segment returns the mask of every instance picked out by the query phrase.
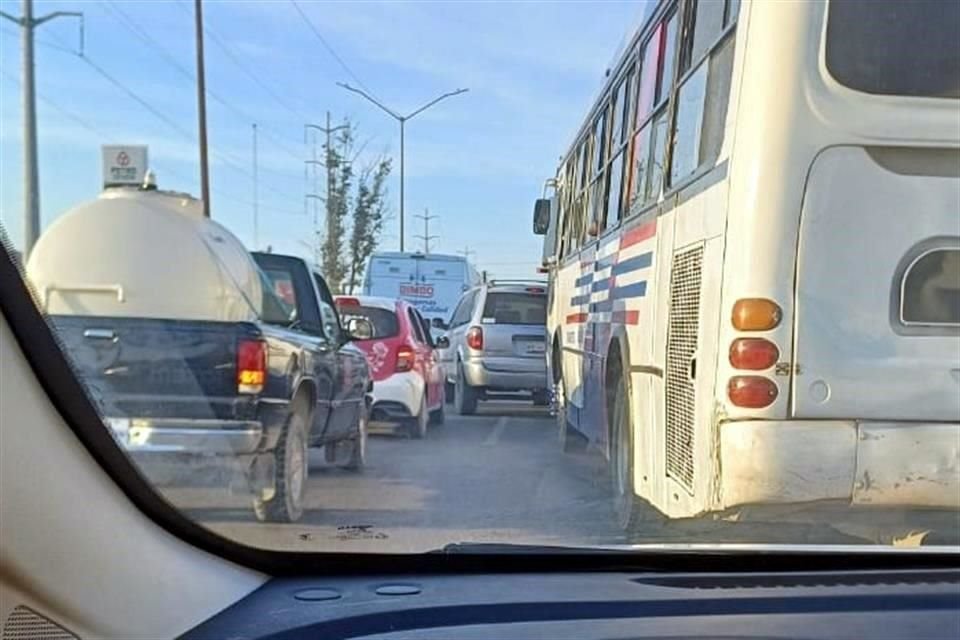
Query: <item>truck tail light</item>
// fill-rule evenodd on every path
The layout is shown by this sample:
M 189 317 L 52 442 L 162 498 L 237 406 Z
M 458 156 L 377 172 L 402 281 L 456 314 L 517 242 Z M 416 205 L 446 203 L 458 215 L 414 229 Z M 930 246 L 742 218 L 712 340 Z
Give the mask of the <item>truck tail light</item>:
M 779 358 L 779 348 L 772 342 L 763 338 L 737 338 L 731 344 L 729 355 L 730 364 L 736 369 L 755 370 L 765 370 L 773 366 Z
M 400 373 L 410 371 L 413 369 L 415 360 L 415 352 L 411 346 L 404 344 L 399 347 L 396 354 L 396 359 L 395 372 Z
M 238 342 L 236 367 L 237 373 L 237 385 L 238 393 L 245 394 L 256 394 L 262 391 L 266 382 L 267 366 L 267 344 L 264 340 L 243 339 Z
M 733 308 L 732 317 L 732 323 L 735 328 L 742 331 L 763 331 L 772 329 L 778 326 L 782 317 L 782 312 L 779 306 L 772 300 L 761 298 L 744 298 L 736 301 Z
M 468 347 L 474 350 L 483 350 L 483 331 L 481 327 L 477 326 L 472 326 L 468 331 L 466 335 L 466 342 Z
M 767 407 L 775 401 L 778 395 L 778 388 L 774 381 L 768 378 L 760 376 L 733 376 L 728 383 L 728 396 L 733 405 L 740 407 L 757 409 Z

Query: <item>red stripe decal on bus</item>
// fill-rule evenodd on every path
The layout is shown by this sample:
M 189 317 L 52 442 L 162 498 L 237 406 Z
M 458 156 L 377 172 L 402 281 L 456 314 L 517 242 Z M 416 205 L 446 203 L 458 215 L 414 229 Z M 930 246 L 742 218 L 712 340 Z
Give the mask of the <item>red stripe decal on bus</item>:
M 588 314 L 584 312 L 579 313 L 575 313 L 571 314 L 566 317 L 566 324 L 575 324 L 586 323 Z
M 621 250 L 641 242 L 654 236 L 656 232 L 656 219 L 634 228 L 626 232 L 621 238 L 619 247 Z
M 629 310 L 625 311 L 616 311 L 611 314 L 611 322 L 621 324 L 634 325 L 638 324 L 639 316 L 638 310 Z

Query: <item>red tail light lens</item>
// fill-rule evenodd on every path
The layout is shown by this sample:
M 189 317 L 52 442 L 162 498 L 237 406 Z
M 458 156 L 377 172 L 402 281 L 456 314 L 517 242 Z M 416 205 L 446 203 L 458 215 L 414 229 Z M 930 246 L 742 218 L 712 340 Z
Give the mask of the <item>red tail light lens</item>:
M 267 343 L 262 340 L 240 340 L 237 349 L 237 385 L 238 393 L 245 394 L 256 394 L 261 392 L 265 386 L 267 367 Z
M 400 373 L 410 371 L 413 369 L 415 361 L 415 351 L 408 345 L 402 345 L 398 348 L 396 360 L 395 372 Z
M 473 326 L 468 331 L 466 335 L 466 342 L 468 347 L 474 350 L 483 350 L 483 331 L 481 327 Z
M 359 298 L 351 297 L 337 297 L 335 300 L 337 307 L 355 307 L 360 306 Z
M 779 350 L 773 342 L 762 338 L 738 338 L 732 342 L 729 354 L 729 362 L 735 369 L 758 370 L 765 370 L 773 366 L 779 358 Z
M 772 380 L 761 376 L 736 376 L 731 378 L 728 384 L 728 397 L 735 406 L 745 408 L 765 408 L 774 402 L 778 395 L 778 388 Z

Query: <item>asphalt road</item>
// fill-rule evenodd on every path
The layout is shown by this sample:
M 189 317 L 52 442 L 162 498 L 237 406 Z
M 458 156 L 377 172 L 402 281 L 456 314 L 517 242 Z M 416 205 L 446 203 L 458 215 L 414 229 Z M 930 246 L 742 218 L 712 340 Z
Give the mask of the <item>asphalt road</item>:
M 246 494 L 219 489 L 199 488 L 164 489 L 165 496 L 209 528 L 254 546 L 302 550 L 412 552 L 436 549 L 452 542 L 507 542 L 541 544 L 608 544 L 626 541 L 613 522 L 604 468 L 594 455 L 563 455 L 557 442 L 555 420 L 543 409 L 526 402 L 482 402 L 475 416 L 456 416 L 448 404 L 446 425 L 431 428 L 425 440 L 413 440 L 400 433 L 370 436 L 365 470 L 355 473 L 326 465 L 322 450 L 312 451 L 305 514 L 296 524 L 266 524 L 255 522 Z
M 841 531 L 797 517 L 774 523 L 740 521 L 739 516 L 658 523 L 656 519 L 629 539 L 614 524 L 607 467 L 596 453 L 565 454 L 560 450 L 554 418 L 527 402 L 482 402 L 475 416 L 456 416 L 448 404 L 446 425 L 431 428 L 425 440 L 414 440 L 401 433 L 371 435 L 368 446 L 366 468 L 356 473 L 325 464 L 323 450 L 311 451 L 311 466 L 302 520 L 292 524 L 269 524 L 256 522 L 243 484 L 236 490 L 206 487 L 162 488 L 165 498 L 207 527 L 252 546 L 275 549 L 350 552 L 423 552 L 462 542 L 564 545 L 604 545 L 628 543 L 773 543 L 842 544 L 892 541 L 879 521 Z M 915 537 L 901 520 L 895 528 L 908 545 L 924 538 Z M 956 525 L 952 525 L 948 539 L 937 544 L 958 544 Z

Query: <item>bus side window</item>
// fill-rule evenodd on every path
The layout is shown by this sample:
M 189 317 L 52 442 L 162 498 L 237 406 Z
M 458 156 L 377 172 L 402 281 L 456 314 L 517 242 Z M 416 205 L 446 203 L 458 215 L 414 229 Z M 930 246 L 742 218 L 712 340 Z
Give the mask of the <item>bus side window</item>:
M 701 167 L 714 164 L 719 154 L 722 145 L 731 81 L 733 57 L 733 34 L 727 34 L 722 41 L 717 41 L 724 29 L 725 2 L 698 2 L 690 6 L 681 39 L 680 50 L 679 86 L 677 93 L 669 185 L 674 185 Z

